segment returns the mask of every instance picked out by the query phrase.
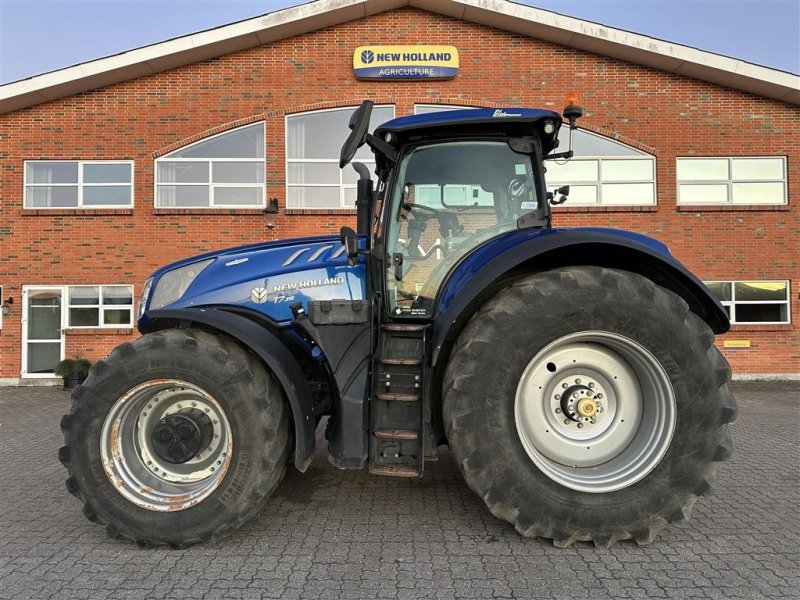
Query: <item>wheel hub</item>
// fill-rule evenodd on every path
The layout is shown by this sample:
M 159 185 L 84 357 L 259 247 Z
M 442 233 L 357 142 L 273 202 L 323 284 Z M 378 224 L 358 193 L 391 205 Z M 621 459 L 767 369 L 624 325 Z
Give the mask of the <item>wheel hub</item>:
M 160 421 L 153 431 L 151 441 L 154 452 L 162 459 L 172 464 L 183 464 L 197 456 L 198 452 L 210 443 L 213 433 L 213 426 L 209 418 L 199 411 L 191 411 L 187 414 L 175 414 L 167 416 Z

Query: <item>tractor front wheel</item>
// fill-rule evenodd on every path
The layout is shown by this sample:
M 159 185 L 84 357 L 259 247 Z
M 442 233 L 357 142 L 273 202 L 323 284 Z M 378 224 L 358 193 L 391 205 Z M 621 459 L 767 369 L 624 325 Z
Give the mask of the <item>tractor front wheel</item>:
M 149 334 L 115 349 L 108 358 L 94 365 L 85 384 L 74 391 L 71 412 L 61 421 L 66 443 L 59 456 L 70 473 L 66 488 L 84 502 L 84 514 L 93 521 L 107 525 L 108 534 L 147 545 L 182 547 L 223 537 L 247 520 L 283 478 L 289 447 L 289 423 L 286 402 L 279 384 L 256 357 L 227 337 L 196 330 L 175 329 Z
M 735 418 L 735 402 L 727 387 L 731 371 L 713 343 L 714 335 L 678 296 L 633 273 L 595 267 L 570 267 L 528 276 L 499 293 L 476 314 L 460 336 L 450 360 L 443 385 L 445 422 L 449 441 L 465 479 L 495 515 L 511 522 L 522 535 L 551 538 L 559 547 L 586 540 L 604 546 L 626 538 L 648 544 L 663 525 L 686 518 L 696 498 L 707 492 L 716 461 L 724 460 L 731 450 L 727 424 Z

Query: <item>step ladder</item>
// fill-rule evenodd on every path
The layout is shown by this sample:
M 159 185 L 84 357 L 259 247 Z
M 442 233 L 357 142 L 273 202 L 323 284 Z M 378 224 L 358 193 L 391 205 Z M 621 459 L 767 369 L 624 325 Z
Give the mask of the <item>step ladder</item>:
M 390 323 L 382 325 L 382 337 L 374 369 L 374 383 L 371 403 L 370 444 L 370 472 L 374 474 L 401 477 L 418 477 L 422 475 L 424 451 L 423 412 L 424 366 L 428 325 Z

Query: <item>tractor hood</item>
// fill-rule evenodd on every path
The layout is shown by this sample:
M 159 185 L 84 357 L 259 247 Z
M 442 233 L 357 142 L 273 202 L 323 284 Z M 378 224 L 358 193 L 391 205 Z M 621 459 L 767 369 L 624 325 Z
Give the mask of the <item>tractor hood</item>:
M 278 323 L 288 322 L 293 317 L 289 306 L 300 301 L 306 309 L 309 300 L 349 299 L 362 301 L 365 297 L 365 269 L 362 262 L 350 268 L 344 247 L 337 236 L 323 236 L 254 244 L 199 255 L 170 264 L 157 270 L 145 286 L 140 306 L 140 329 L 148 320 L 147 311 L 224 306 L 228 308 L 255 311 Z

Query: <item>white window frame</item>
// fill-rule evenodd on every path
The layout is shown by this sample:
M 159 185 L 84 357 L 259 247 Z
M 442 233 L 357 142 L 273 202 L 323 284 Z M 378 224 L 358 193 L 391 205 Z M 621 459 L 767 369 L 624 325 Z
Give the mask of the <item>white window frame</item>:
M 155 159 L 153 181 L 154 188 L 153 193 L 154 208 L 161 209 L 194 210 L 237 209 L 262 209 L 266 207 L 267 197 L 266 157 L 267 153 L 266 124 L 265 120 L 256 122 L 226 130 L 185 145 Z M 264 158 L 210 158 L 178 157 L 170 158 L 171 154 L 231 133 L 255 126 L 262 126 L 264 139 Z M 264 174 L 264 183 L 213 183 L 212 163 L 222 163 L 224 162 L 247 163 L 256 163 L 262 166 Z M 158 186 L 188 186 L 192 187 L 207 186 L 209 195 L 209 204 L 202 206 L 170 206 L 158 204 Z M 159 167 L 160 162 L 168 162 L 207 163 L 208 183 L 174 182 L 159 183 L 158 179 Z M 254 188 L 263 190 L 261 204 L 214 204 L 215 188 Z
M 134 207 L 135 202 L 134 195 L 135 188 L 134 181 L 135 172 L 133 160 L 70 160 L 30 159 L 23 162 L 23 207 L 27 210 L 82 210 L 105 209 L 128 210 Z M 76 183 L 27 183 L 27 169 L 28 163 L 76 163 L 78 167 L 78 179 Z M 77 206 L 28 206 L 28 187 L 78 187 Z M 117 204 L 103 205 L 97 204 L 83 205 L 83 192 L 86 187 L 106 187 L 109 186 L 130 186 L 130 204 L 123 205 Z M 97 164 L 122 164 L 130 166 L 130 182 L 124 182 L 84 183 L 84 166 Z
M 133 327 L 135 314 L 133 309 L 136 305 L 136 299 L 134 285 L 122 283 L 114 284 L 88 284 L 74 284 L 64 286 L 65 330 L 78 329 L 127 329 Z M 103 289 L 109 287 L 129 287 L 131 290 L 131 305 L 109 305 L 103 304 Z M 98 287 L 98 304 L 89 305 L 83 304 L 72 305 L 70 301 L 71 293 L 71 289 L 78 287 Z M 70 325 L 70 312 L 72 308 L 79 309 L 98 309 L 98 325 Z M 105 310 L 123 310 L 130 309 L 130 323 L 104 324 Z
M 302 207 L 289 205 L 290 197 L 289 189 L 293 187 L 314 187 L 327 188 L 336 187 L 336 183 L 290 183 L 289 176 L 289 165 L 313 163 L 322 164 L 339 164 L 339 157 L 328 159 L 313 159 L 289 158 L 288 143 L 288 127 L 290 119 L 311 114 L 317 115 L 322 113 L 344 111 L 355 111 L 359 106 L 346 106 L 287 114 L 284 116 L 285 179 L 287 210 L 301 210 L 320 211 L 346 209 L 355 211 L 355 206 L 347 205 L 345 189 L 356 189 L 356 184 L 343 183 L 343 169 L 339 169 L 339 206 L 331 207 Z M 396 118 L 396 106 L 392 104 L 375 105 L 375 108 L 392 107 L 392 118 Z M 363 161 L 369 167 L 376 165 L 374 160 Z
M 731 285 L 731 300 L 720 300 L 721 304 L 729 309 L 730 317 L 730 321 L 732 325 L 782 325 L 791 324 L 791 291 L 790 287 L 791 283 L 789 280 L 710 280 L 704 281 L 704 284 L 725 283 Z M 786 285 L 786 300 L 745 301 L 740 301 L 736 300 L 736 283 L 763 283 L 768 284 L 773 283 Z M 763 305 L 769 304 L 786 305 L 786 309 L 787 321 L 736 321 L 736 305 Z
M 788 201 L 787 190 L 787 161 L 785 156 L 692 156 L 690 157 L 676 157 L 676 190 L 678 204 L 686 206 L 775 206 L 786 205 Z M 759 203 L 733 202 L 733 185 L 740 183 L 781 183 L 783 187 L 783 197 L 781 202 Z M 684 180 L 680 179 L 677 174 L 679 161 L 697 161 L 700 160 L 727 160 L 728 179 Z M 777 160 L 781 161 L 783 175 L 781 179 L 734 179 L 733 174 L 733 161 L 738 160 Z M 699 202 L 685 201 L 681 199 L 681 185 L 701 186 L 706 185 L 727 185 L 727 198 L 725 202 Z

